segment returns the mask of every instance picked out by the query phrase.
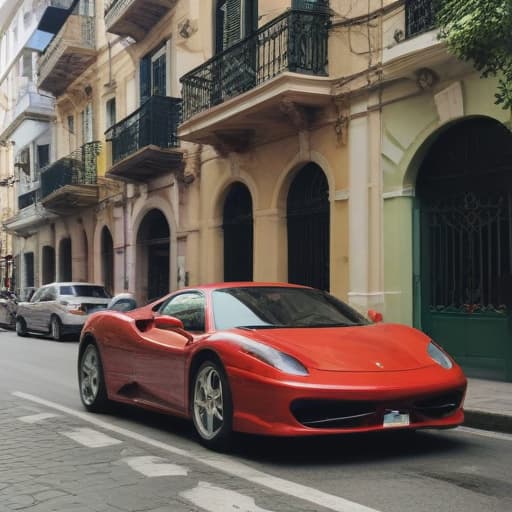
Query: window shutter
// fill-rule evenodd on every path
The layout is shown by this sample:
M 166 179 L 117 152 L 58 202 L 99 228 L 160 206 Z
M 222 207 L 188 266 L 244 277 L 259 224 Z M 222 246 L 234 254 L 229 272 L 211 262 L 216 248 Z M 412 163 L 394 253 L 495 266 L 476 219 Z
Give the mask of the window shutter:
M 228 48 L 242 39 L 242 26 L 241 17 L 242 15 L 241 0 L 226 0 L 223 42 L 224 48 Z
M 151 63 L 149 57 L 144 57 L 140 62 L 140 104 L 143 104 L 151 95 Z

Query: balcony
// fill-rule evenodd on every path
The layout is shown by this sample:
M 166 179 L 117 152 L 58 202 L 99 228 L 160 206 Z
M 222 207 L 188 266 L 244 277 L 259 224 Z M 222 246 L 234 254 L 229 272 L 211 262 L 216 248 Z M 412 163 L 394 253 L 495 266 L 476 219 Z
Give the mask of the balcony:
M 61 214 L 65 214 L 96 204 L 99 196 L 97 182 L 97 162 L 101 147 L 100 142 L 92 142 L 84 145 L 67 156 L 56 161 L 41 171 L 41 202 L 46 209 Z
M 154 25 L 156 25 L 169 10 L 176 4 L 176 0 L 107 0 L 105 6 L 105 23 L 107 31 L 125 37 L 132 37 L 135 41 L 139 41 L 145 37 Z
M 44 209 L 40 202 L 40 189 L 38 188 L 23 194 L 18 197 L 18 210 L 16 214 L 5 221 L 4 226 L 8 232 L 20 236 L 25 236 L 37 232 L 40 226 L 52 219 L 56 218 L 55 214 Z
M 182 99 L 160 96 L 152 96 L 141 107 L 129 116 L 113 126 L 106 133 L 106 140 L 110 141 L 111 153 L 111 166 L 107 173 L 108 177 L 128 181 L 143 182 L 151 178 L 182 168 L 182 156 L 177 135 L 177 127 L 181 120 Z
M 45 122 L 55 118 L 54 103 L 54 99 L 40 94 L 30 87 L 20 88 L 20 95 L 14 108 L 6 112 L 3 126 L 0 126 L 0 138 L 4 139 L 11 137 L 21 124 L 27 119 Z
M 90 16 L 71 15 L 65 24 L 40 58 L 39 63 L 39 77 L 38 86 L 42 89 L 50 92 L 56 96 L 61 95 L 72 82 L 79 76 L 95 61 L 97 53 L 95 49 L 95 18 Z
M 329 103 L 331 96 L 331 86 L 327 75 L 329 14 L 323 10 L 315 11 L 295 8 L 287 11 L 261 28 L 255 33 L 207 61 L 181 78 L 184 115 L 185 120 L 178 130 L 180 138 L 198 143 L 232 146 L 236 150 L 242 150 L 246 141 L 258 136 L 269 138 L 304 128 L 314 111 Z

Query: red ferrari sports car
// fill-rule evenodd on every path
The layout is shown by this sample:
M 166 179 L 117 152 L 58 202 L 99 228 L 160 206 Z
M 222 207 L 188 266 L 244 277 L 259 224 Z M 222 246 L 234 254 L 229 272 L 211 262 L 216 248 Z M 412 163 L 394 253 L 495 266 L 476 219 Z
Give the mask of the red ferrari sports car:
M 370 322 L 344 303 L 325 292 L 302 286 L 274 283 L 222 283 L 177 291 L 143 307 L 126 312 L 105 310 L 91 315 L 84 326 L 80 341 L 78 361 L 79 388 L 82 402 L 89 411 L 105 410 L 110 400 L 128 403 L 192 419 L 200 440 L 211 448 L 226 449 L 233 431 L 278 436 L 299 436 L 348 433 L 392 429 L 449 428 L 462 424 L 466 378 L 457 364 L 424 333 L 403 325 Z

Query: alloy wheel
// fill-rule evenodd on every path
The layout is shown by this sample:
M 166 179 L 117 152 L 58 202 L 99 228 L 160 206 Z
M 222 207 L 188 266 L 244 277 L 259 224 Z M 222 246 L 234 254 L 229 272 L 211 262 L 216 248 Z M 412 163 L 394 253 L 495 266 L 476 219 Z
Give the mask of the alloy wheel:
M 194 393 L 193 412 L 197 429 L 201 437 L 206 440 L 210 440 L 216 437 L 221 430 L 224 424 L 224 408 L 222 379 L 216 367 L 211 364 L 202 367 L 196 376 L 194 388 Z
M 98 351 L 96 347 L 92 344 L 89 344 L 85 350 L 81 360 L 80 369 L 80 390 L 84 404 L 89 406 L 93 405 L 98 395 L 101 383 L 101 370 Z

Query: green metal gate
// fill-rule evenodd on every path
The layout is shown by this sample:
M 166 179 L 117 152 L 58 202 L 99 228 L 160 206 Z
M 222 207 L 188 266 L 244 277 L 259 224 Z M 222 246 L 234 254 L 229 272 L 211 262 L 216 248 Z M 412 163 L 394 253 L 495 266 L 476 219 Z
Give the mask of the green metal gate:
M 419 199 L 421 318 L 421 328 L 447 349 L 463 366 L 470 375 L 484 377 L 512 380 L 512 341 L 511 318 L 512 293 L 512 135 L 501 124 L 486 118 L 475 118 L 452 126 L 442 133 L 432 146 L 419 171 L 417 186 L 417 195 Z

